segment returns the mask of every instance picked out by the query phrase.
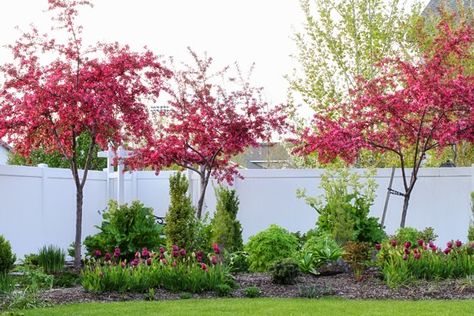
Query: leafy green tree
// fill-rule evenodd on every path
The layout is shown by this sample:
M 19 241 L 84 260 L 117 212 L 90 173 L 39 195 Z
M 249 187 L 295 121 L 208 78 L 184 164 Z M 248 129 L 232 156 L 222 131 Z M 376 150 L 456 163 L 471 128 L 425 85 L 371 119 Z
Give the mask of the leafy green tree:
M 170 202 L 169 209 L 166 215 L 165 221 L 166 219 L 165 233 L 168 245 L 176 245 L 180 247 L 188 247 L 193 244 L 194 240 L 196 227 L 195 210 L 192 204 L 192 200 L 188 194 L 188 189 L 189 185 L 185 175 L 179 172 L 170 177 L 169 181 L 170 185 Z
M 63 154 L 59 152 L 47 153 L 42 149 L 32 150 L 32 151 L 29 157 L 25 157 L 19 154 L 13 152 L 9 154 L 8 165 L 18 165 L 35 166 L 42 163 L 46 164 L 50 167 L 55 168 L 70 168 L 70 162 L 65 158 Z M 76 147 L 78 155 L 77 156 L 77 161 L 80 166 L 84 166 L 86 161 L 91 140 L 90 136 L 86 131 L 77 137 Z M 97 155 L 100 150 L 99 145 L 94 145 L 90 163 L 90 170 L 101 170 L 106 168 L 106 159 L 97 157 Z
M 292 76 L 288 76 L 290 87 L 290 101 L 297 98 L 302 100 L 305 105 L 315 112 L 332 105 L 350 101 L 350 90 L 356 87 L 357 78 L 372 79 L 378 74 L 378 68 L 373 66 L 386 57 L 401 53 L 412 57 L 417 55 L 412 39 L 415 28 L 421 18 L 419 2 L 416 1 L 410 9 L 405 6 L 405 1 L 397 0 L 300 0 L 301 6 L 305 18 L 304 29 L 295 35 L 297 50 L 296 58 L 299 67 Z M 356 163 L 356 167 L 385 167 L 398 165 L 397 157 L 391 154 L 377 154 L 362 152 Z M 293 157 L 293 164 L 297 167 L 321 167 L 315 155 L 302 158 Z M 293 108 L 293 118 L 300 129 L 304 126 L 304 122 Z
M 404 2 L 400 0 L 352 0 L 348 1 L 336 0 L 301 0 L 301 7 L 305 16 L 304 31 L 296 34 L 295 39 L 298 50 L 296 58 L 300 66 L 301 74 L 289 78 L 292 91 L 301 96 L 302 100 L 314 110 L 350 99 L 349 91 L 356 87 L 356 81 L 358 77 L 369 79 L 377 75 L 377 68 L 372 66 L 387 56 L 393 55 L 400 50 L 410 56 L 412 44 L 407 42 L 407 35 L 412 29 L 413 24 L 419 19 L 419 6 L 415 5 L 410 9 L 404 8 Z
M 212 241 L 228 251 L 233 252 L 241 250 L 243 246 L 242 233 L 242 228 L 240 223 L 236 218 L 239 207 L 239 200 L 235 191 L 224 187 L 220 187 L 216 189 L 217 202 L 216 211 L 212 224 Z

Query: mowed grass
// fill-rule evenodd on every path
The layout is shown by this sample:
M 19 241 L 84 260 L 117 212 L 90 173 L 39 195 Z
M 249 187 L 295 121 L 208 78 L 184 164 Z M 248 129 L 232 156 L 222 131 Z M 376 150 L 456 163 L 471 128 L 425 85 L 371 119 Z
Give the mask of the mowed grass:
M 65 305 L 24 311 L 25 316 L 32 315 L 42 315 L 46 316 L 65 315 L 149 315 L 210 315 L 214 316 L 227 315 L 337 315 L 345 316 L 360 315 L 368 316 L 375 315 L 438 315 L 449 316 L 474 315 L 474 300 L 456 301 L 426 300 L 428 301 L 362 300 L 322 299 L 317 300 L 311 299 L 199 299 L 163 301 L 152 302 L 142 301 L 104 303 L 89 303 Z

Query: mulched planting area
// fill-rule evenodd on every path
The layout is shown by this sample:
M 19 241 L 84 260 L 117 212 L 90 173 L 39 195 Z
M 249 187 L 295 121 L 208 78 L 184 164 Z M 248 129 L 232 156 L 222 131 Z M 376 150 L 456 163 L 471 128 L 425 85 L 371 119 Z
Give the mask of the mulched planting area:
M 361 281 L 355 281 L 353 275 L 348 273 L 326 276 L 303 275 L 298 278 L 298 282 L 293 285 L 281 285 L 273 284 L 270 275 L 265 273 L 248 273 L 235 275 L 235 280 L 239 286 L 232 292 L 231 297 L 245 297 L 244 290 L 248 287 L 257 286 L 262 292 L 262 297 L 272 297 L 291 298 L 302 297 L 300 293 L 308 291 L 326 296 L 331 296 L 349 299 L 396 299 L 400 300 L 451 299 L 474 299 L 474 286 L 464 280 L 420 281 L 410 285 L 396 289 L 391 289 L 384 284 L 376 270 L 366 272 Z M 41 293 L 40 298 L 55 304 L 73 303 L 99 301 L 117 301 L 150 299 L 148 294 L 126 293 L 111 293 L 95 294 L 86 292 L 81 286 L 70 288 L 58 288 Z M 174 293 L 164 290 L 156 289 L 154 300 L 178 299 L 182 298 L 182 293 Z M 213 298 L 218 296 L 214 293 L 206 292 L 192 295 L 192 298 Z

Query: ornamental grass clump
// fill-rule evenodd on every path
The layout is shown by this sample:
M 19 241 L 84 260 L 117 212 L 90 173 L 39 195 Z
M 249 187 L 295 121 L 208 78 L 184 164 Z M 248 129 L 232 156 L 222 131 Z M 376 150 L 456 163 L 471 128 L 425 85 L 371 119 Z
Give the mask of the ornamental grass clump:
M 463 278 L 474 274 L 474 243 L 464 244 L 459 240 L 448 242 L 445 248 L 440 248 L 431 241 L 428 243 L 420 239 L 414 244 L 407 242 L 401 244 L 394 241 L 391 241 L 376 245 L 376 249 L 378 250 L 377 259 L 378 264 L 381 268 L 385 281 L 389 287 L 397 287 L 408 283 L 414 280 L 431 280 Z
M 151 289 L 160 288 L 175 292 L 183 292 L 197 293 L 205 291 L 222 291 L 223 285 L 234 286 L 228 268 L 223 265 L 218 251 L 205 255 L 201 251 L 189 252 L 174 245 L 168 250 L 161 247 L 159 252 L 152 252 L 145 249 L 135 254 L 135 258 L 129 262 L 116 259 L 112 256 L 108 257 L 99 257 L 82 271 L 82 284 L 85 290 L 96 293 L 115 291 L 122 292 L 137 292 L 146 293 Z
M 51 274 L 56 274 L 60 272 L 64 269 L 65 263 L 65 259 L 66 253 L 60 248 L 53 245 L 48 245 L 50 246 L 45 246 L 40 249 L 38 255 L 37 259 L 38 261 L 38 265 L 43 268 L 46 273 Z

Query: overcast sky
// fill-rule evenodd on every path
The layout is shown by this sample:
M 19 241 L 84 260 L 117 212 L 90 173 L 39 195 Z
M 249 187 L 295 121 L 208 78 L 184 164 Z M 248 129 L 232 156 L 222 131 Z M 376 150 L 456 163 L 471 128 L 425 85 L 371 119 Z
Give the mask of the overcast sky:
M 296 50 L 292 37 L 295 30 L 301 29 L 303 19 L 298 0 L 93 0 L 94 9 L 84 9 L 81 14 L 80 22 L 84 27 L 84 37 L 87 42 L 93 43 L 97 41 L 111 42 L 118 41 L 124 44 L 128 44 L 137 49 L 146 45 L 159 54 L 167 56 L 174 56 L 178 61 L 188 58 L 186 47 L 190 46 L 198 53 L 205 51 L 215 59 L 217 65 L 226 65 L 237 61 L 244 69 L 255 62 L 256 66 L 253 78 L 253 82 L 265 88 L 267 101 L 278 103 L 286 101 L 287 83 L 283 76 L 289 73 L 295 66 L 295 62 L 290 56 Z M 1 1 L 0 13 L 1 45 L 12 43 L 20 33 L 14 28 L 28 29 L 28 25 L 32 22 L 42 31 L 48 31 L 50 15 L 43 12 L 47 7 L 47 0 L 16 0 L 12 1 Z M 0 52 L 0 63 L 6 62 L 7 55 L 3 48 Z

